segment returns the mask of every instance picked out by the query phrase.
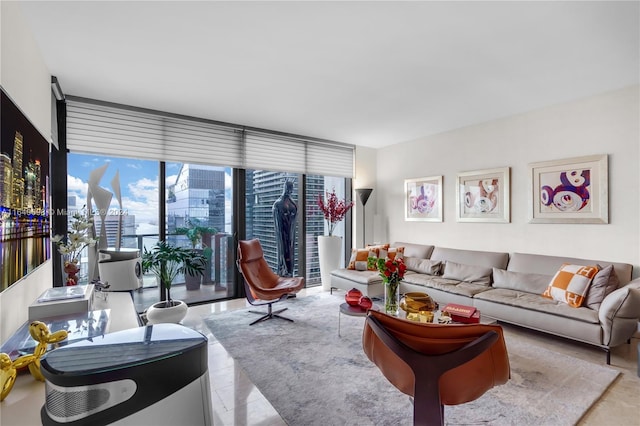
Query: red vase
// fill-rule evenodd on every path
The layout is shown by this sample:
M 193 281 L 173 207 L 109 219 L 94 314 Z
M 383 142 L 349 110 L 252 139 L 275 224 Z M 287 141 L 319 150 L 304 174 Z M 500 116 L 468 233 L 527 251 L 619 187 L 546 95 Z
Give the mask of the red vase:
M 353 288 L 347 292 L 345 296 L 345 299 L 347 303 L 351 306 L 358 306 L 361 296 L 362 298 L 362 292 L 355 288 Z
M 359 300 L 359 306 L 365 311 L 372 308 L 373 304 L 372 300 L 368 297 L 366 296 L 362 296 Z

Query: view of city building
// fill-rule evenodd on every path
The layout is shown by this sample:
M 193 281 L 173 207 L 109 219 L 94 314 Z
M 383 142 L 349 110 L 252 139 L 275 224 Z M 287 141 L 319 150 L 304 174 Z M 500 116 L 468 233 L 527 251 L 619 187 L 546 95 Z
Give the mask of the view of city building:
M 198 249 L 211 248 L 212 254 L 201 285 L 215 293 L 215 297 L 225 297 L 232 289 L 235 272 L 233 216 L 232 168 L 226 167 L 180 163 L 166 163 L 166 240 L 172 244 Z M 320 285 L 320 275 L 317 251 L 317 236 L 327 234 L 326 224 L 317 204 L 317 198 L 334 189 L 344 198 L 345 179 L 314 175 L 304 176 L 294 173 L 257 170 L 246 170 L 245 175 L 245 238 L 259 238 L 263 247 L 266 259 L 272 270 L 277 271 L 278 256 L 273 209 L 274 203 L 283 194 L 285 182 L 290 181 L 294 184 L 291 196 L 298 207 L 293 274 L 305 276 L 307 286 Z M 107 161 L 111 164 L 102 180 L 109 181 L 112 174 L 119 170 L 123 192 L 123 215 L 106 215 L 105 222 L 108 247 L 114 247 L 118 224 L 122 219 L 122 236 L 121 247 L 149 249 L 158 241 L 158 212 L 156 207 L 158 200 L 158 162 L 75 154 L 70 154 L 70 161 L 82 166 L 82 173 L 69 177 L 68 207 L 73 210 L 85 204 L 88 175 Z M 185 232 L 195 226 L 216 232 L 205 232 L 200 239 L 192 243 Z M 156 286 L 155 279 L 145 279 L 145 286 Z M 96 215 L 94 219 L 96 228 L 101 229 L 100 217 Z M 344 235 L 344 226 L 338 226 L 336 235 Z M 305 258 L 305 270 L 301 270 L 300 256 Z M 181 286 L 183 278 L 179 276 L 174 284 Z M 306 253 L 300 253 L 303 240 Z M 306 186 L 304 192 L 300 186 L 304 180 Z M 111 210 L 117 208 L 112 202 Z

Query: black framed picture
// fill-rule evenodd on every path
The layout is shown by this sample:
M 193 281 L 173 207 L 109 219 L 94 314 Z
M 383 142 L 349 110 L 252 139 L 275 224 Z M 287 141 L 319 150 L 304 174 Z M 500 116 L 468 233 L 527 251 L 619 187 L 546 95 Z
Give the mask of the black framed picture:
M 0 290 L 4 290 L 50 258 L 49 165 L 49 143 L 19 109 L 3 88 L 0 92 L 0 252 Z

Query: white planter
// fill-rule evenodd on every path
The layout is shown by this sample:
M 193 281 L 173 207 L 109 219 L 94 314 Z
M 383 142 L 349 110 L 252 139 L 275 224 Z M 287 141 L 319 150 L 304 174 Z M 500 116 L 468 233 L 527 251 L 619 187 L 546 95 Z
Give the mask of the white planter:
M 340 258 L 342 251 L 342 237 L 336 236 L 318 236 L 318 249 L 319 261 L 322 285 L 323 290 L 328 291 L 331 289 L 331 271 L 340 268 Z
M 149 324 L 170 323 L 178 323 L 184 319 L 187 313 L 188 307 L 185 302 L 178 300 L 172 300 L 175 306 L 165 307 L 165 301 L 158 302 L 149 307 L 147 310 L 146 316 Z

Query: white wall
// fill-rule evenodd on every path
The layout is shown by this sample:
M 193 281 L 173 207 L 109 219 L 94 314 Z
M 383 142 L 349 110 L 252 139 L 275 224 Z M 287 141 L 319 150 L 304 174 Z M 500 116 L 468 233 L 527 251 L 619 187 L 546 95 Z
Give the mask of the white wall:
M 0 5 L 0 84 L 15 103 L 47 140 L 51 140 L 51 95 L 50 76 L 39 50 L 22 15 L 19 3 L 2 1 Z M 52 274 L 51 261 L 47 261 L 36 270 L 0 294 L 0 341 L 4 342 L 18 327 L 27 320 L 27 308 L 44 290 L 52 285 Z
M 415 242 L 459 248 L 495 251 L 537 253 L 626 262 L 634 265 L 634 277 L 639 275 L 640 218 L 639 163 L 640 158 L 639 99 L 639 85 L 573 102 L 549 107 L 527 113 L 467 127 L 381 149 L 377 154 L 377 211 L 389 230 L 388 240 Z M 528 163 L 589 155 L 609 154 L 609 224 L 528 224 Z M 455 213 L 455 183 L 458 172 L 495 168 L 511 166 L 511 224 L 457 223 Z M 444 221 L 440 223 L 404 221 L 403 179 L 443 175 Z
M 4 89 L 31 121 L 38 130 L 47 140 L 51 141 L 51 75 L 46 67 L 40 51 L 24 19 L 18 2 L 10 2 L 2 1 L 0 7 L 0 83 Z
M 355 204 L 353 210 L 353 243 L 354 247 L 363 247 L 363 213 L 365 214 L 364 221 L 366 240 L 368 244 L 376 240 L 376 233 L 374 229 L 374 225 L 376 212 L 376 201 L 377 195 L 376 184 L 376 164 L 377 150 L 369 148 L 358 146 L 355 153 L 355 177 L 353 181 L 353 186 L 354 190 L 360 188 L 374 188 L 364 208 L 355 192 L 351 196 Z

